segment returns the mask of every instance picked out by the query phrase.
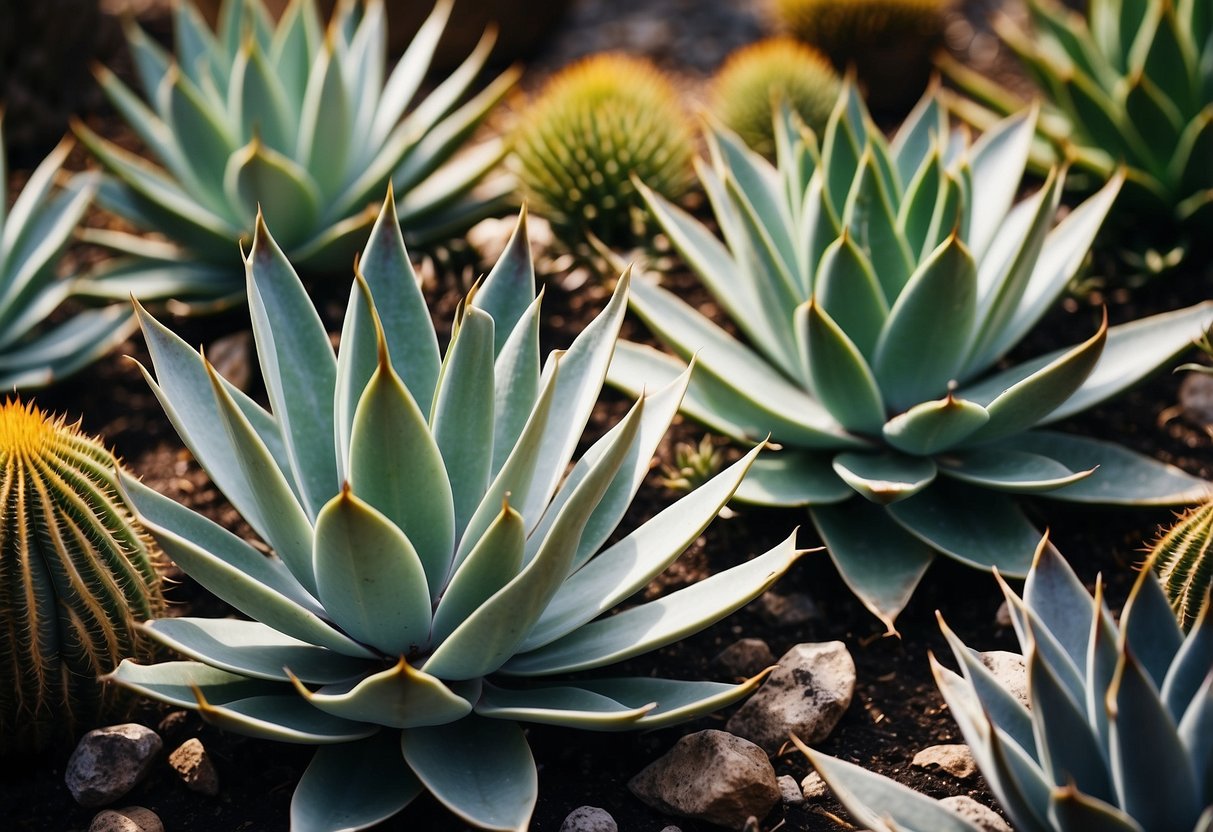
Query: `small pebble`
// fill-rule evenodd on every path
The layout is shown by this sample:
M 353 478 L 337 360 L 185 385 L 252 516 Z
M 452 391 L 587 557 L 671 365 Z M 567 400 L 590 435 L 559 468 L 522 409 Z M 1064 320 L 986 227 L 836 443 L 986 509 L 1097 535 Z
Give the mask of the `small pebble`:
M 806 802 L 805 797 L 799 785 L 793 776 L 787 775 L 782 775 L 777 778 L 777 781 L 782 801 L 785 806 L 797 806 L 802 805 Z
M 995 617 L 995 624 L 998 629 L 1008 629 L 1012 628 L 1013 624 L 1008 603 L 1004 600 L 996 612 Z
M 807 594 L 795 592 L 784 595 L 769 591 L 759 597 L 754 604 L 760 616 L 771 626 L 786 627 L 796 626 L 821 617 L 821 613 L 815 602 Z
M 925 769 L 938 768 L 957 779 L 967 779 L 976 774 L 978 769 L 970 748 L 964 744 L 944 744 L 924 748 L 916 754 L 912 761 L 912 766 Z
M 808 801 L 815 802 L 824 799 L 828 793 L 828 786 L 817 772 L 813 771 L 808 774 L 801 782 L 801 788 L 804 798 Z
M 941 805 L 945 806 L 984 832 L 1012 832 L 1012 828 L 1004 819 L 991 809 L 966 795 L 960 795 L 943 798 L 939 801 Z
M 149 809 L 138 806 L 132 806 L 117 810 L 105 810 L 94 816 L 88 832 L 164 832 L 164 826 L 159 817 Z
M 731 676 L 748 678 L 775 664 L 775 658 L 769 646 L 764 640 L 757 638 L 743 638 L 723 650 L 713 661 Z
M 203 744 L 196 738 L 190 738 L 169 755 L 168 762 L 184 783 L 191 790 L 212 797 L 217 795 L 219 790 L 218 776 L 213 764 Z
M 162 740 L 154 731 L 140 724 L 127 723 L 96 729 L 89 732 L 81 739 L 68 761 L 65 773 L 65 782 L 74 799 L 82 806 L 92 808 L 103 806 L 119 799 L 126 794 L 146 776 L 163 747 Z
M 560 827 L 560 832 L 618 832 L 617 823 L 611 815 L 603 809 L 591 806 L 583 806 L 576 809 L 567 816 Z

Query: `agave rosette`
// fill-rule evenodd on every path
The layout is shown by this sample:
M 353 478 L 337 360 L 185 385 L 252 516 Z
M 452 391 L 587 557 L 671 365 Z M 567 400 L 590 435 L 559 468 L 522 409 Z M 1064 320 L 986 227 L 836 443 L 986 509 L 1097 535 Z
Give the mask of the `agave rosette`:
M 940 621 L 961 671 L 951 671 L 931 658 L 936 681 L 987 782 L 1016 829 L 1049 832 L 1208 832 L 1213 826 L 1213 619 L 1207 607 L 1185 638 L 1152 571 L 1142 571 L 1117 626 L 1104 602 L 1099 581 L 1093 599 L 1062 557 L 1042 541 L 1021 597 L 1002 583 L 1027 670 L 1027 707 L 1008 691 L 972 651 Z M 809 751 L 810 759 L 849 811 L 870 829 L 921 832 L 975 832 L 979 829 L 937 803 L 873 772 Z
M 290 826 L 295 832 L 363 828 L 396 813 L 424 790 L 477 827 L 525 830 L 536 799 L 536 771 L 519 720 L 607 731 L 664 726 L 734 702 L 758 685 L 641 678 L 566 678 L 658 648 L 715 621 L 757 596 L 800 556 L 792 537 L 761 556 L 660 599 L 605 616 L 679 557 L 730 499 L 758 450 L 605 548 L 646 474 L 655 449 L 677 409 L 687 377 L 645 396 L 570 469 L 568 465 L 602 384 L 626 305 L 626 275 L 605 311 L 563 351 L 540 365 L 534 276 L 523 223 L 493 272 L 462 303 L 443 357 L 388 200 L 365 251 L 346 315 L 338 357 L 295 272 L 262 226 L 247 260 L 250 312 L 273 413 L 263 410 L 218 376 L 203 358 L 149 317 L 142 318 L 158 380 L 150 382 L 185 441 L 216 483 L 277 556 L 269 558 L 219 526 L 128 478 L 124 484 L 147 529 L 185 571 L 253 620 L 178 618 L 151 622 L 147 632 L 191 659 L 148 666 L 124 662 L 113 680 L 247 734 L 320 746 L 293 797 Z
M 848 586 L 890 627 L 937 552 L 977 567 L 1023 576 L 1038 533 L 1015 500 L 1017 494 L 1041 494 L 1069 501 L 1120 504 L 1162 504 L 1195 501 L 1209 484 L 1114 444 L 1040 428 L 1105 400 L 1172 358 L 1213 322 L 1213 303 L 1096 331 L 1086 342 L 1001 369 L 996 366 L 1049 308 L 1075 274 L 1118 189 L 1116 179 L 1052 227 L 1064 176 L 1055 170 L 1035 194 L 1015 205 L 1034 130 L 1033 112 L 1006 119 L 971 145 L 951 127 L 937 95 L 928 93 L 890 143 L 875 127 L 853 89 L 846 90 L 832 116 L 820 150 L 813 133 L 798 129 L 786 110 L 777 126 L 777 169 L 722 129 L 710 130 L 711 163 L 698 166 L 725 242 L 677 207 L 646 189 L 650 210 L 748 343 L 734 337 L 653 281 L 637 279 L 629 303 L 656 336 L 679 357 L 625 341 L 618 349 L 608 379 L 629 392 L 676 377 L 693 354 L 698 362 L 682 411 L 714 430 L 744 443 L 770 437 L 784 449 L 757 462 L 737 496 L 757 504 L 807 506 Z
M 1039 157 L 1067 158 L 1098 183 L 1112 177 L 1120 165 L 1127 165 L 1127 181 L 1138 198 L 1135 224 L 1152 210 L 1167 218 L 1208 228 L 1213 216 L 1213 11 L 1206 0 L 1091 0 L 1085 16 L 1049 0 L 1028 0 L 1030 32 L 1005 17 L 997 21 L 996 29 L 1039 89 L 1044 101 L 1040 129 Z M 945 57 L 944 70 L 972 99 L 953 99 L 955 111 L 975 124 L 987 124 L 1024 105 L 1016 95 Z
M 72 145 L 65 140 L 36 167 L 10 208 L 7 190 L 7 172 L 4 159 L 3 115 L 0 111 L 0 387 L 5 389 L 42 387 L 82 369 L 125 339 L 134 327 L 133 316 L 125 304 L 79 311 L 61 323 L 47 326 L 44 321 L 83 285 L 83 281 L 64 278 L 59 273 L 60 259 L 93 198 L 97 185 L 93 175 L 75 175 L 61 189 L 55 185 Z
M 116 231 L 91 232 L 88 239 L 127 255 L 100 271 L 91 291 L 121 298 L 204 300 L 240 297 L 244 276 L 233 265 L 235 241 L 251 232 L 258 207 L 266 214 L 295 266 L 308 273 L 346 267 L 377 216 L 376 203 L 390 181 L 400 198 L 399 218 L 413 242 L 439 237 L 501 208 L 505 192 L 472 193 L 504 154 L 500 141 L 488 141 L 452 159 L 513 84 L 518 72 L 510 69 L 464 102 L 489 55 L 494 37 L 488 33 L 467 60 L 426 95 L 417 95 L 452 8 L 451 0 L 441 0 L 389 75 L 387 71 L 387 29 L 383 0 L 340 0 L 326 29 L 312 0 L 292 0 L 276 26 L 260 0 L 224 0 L 217 33 L 210 30 L 191 1 L 174 4 L 175 56 L 168 54 L 132 21 L 126 31 L 146 103 L 107 69 L 99 69 L 99 81 L 115 107 L 163 167 L 153 166 L 76 123 L 76 132 L 113 175 L 100 189 L 99 203 L 135 225 L 168 237 L 165 242 Z

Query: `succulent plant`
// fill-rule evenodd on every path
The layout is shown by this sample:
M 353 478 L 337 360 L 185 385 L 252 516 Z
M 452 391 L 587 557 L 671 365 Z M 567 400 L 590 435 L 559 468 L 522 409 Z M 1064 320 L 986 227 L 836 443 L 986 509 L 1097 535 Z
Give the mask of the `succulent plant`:
M 845 581 L 890 628 L 936 553 L 1022 577 L 1038 533 L 1014 499 L 1016 494 L 1041 494 L 1063 500 L 1130 505 L 1194 502 L 1209 493 L 1209 483 L 1114 444 L 1040 428 L 1105 400 L 1181 352 L 1213 319 L 1213 303 L 1097 330 L 1086 342 L 1001 369 L 996 366 L 1044 314 L 1076 272 L 1120 184 L 1115 180 L 1052 228 L 1063 174 L 1054 171 L 1036 194 L 1013 206 L 1034 132 L 1031 112 L 1007 119 L 970 146 L 952 131 L 937 96 L 926 96 L 890 145 L 874 125 L 851 88 L 841 96 L 820 148 L 784 114 L 777 170 L 724 130 L 709 133 L 712 162 L 698 168 L 726 243 L 689 215 L 642 186 L 655 218 L 748 343 L 744 344 L 650 279 L 634 281 L 630 303 L 651 331 L 680 357 L 624 341 L 616 350 L 610 383 L 634 393 L 677 376 L 693 354 L 699 358 L 682 411 L 715 432 L 745 443 L 771 438 L 785 449 L 756 462 L 737 497 L 771 505 L 807 505 Z
M 134 327 L 133 316 L 125 304 L 78 311 L 62 322 L 47 326 L 46 319 L 84 283 L 59 275 L 60 259 L 97 188 L 93 176 L 75 175 L 62 189 L 55 186 L 72 143 L 64 141 L 36 167 L 11 207 L 8 200 L 7 173 L 4 157 L 3 115 L 0 111 L 0 389 L 41 387 L 70 375 L 100 357 L 127 337 Z
M 74 730 L 99 718 L 112 698 L 97 679 L 125 657 L 146 654 L 147 642 L 138 634 L 134 623 L 163 611 L 158 578 L 152 564 L 152 545 L 120 498 L 115 484 L 115 458 L 100 444 L 60 418 L 50 417 L 31 404 L 9 399 L 0 406 L 0 493 L 4 510 L 0 530 L 0 736 L 4 739 L 0 753 L 39 747 L 71 738 Z
M 1045 142 L 1037 149 L 1043 157 L 1064 158 L 1096 184 L 1107 180 L 1127 164 L 1125 207 L 1133 210 L 1126 224 L 1150 226 L 1159 218 L 1168 229 L 1183 222 L 1196 237 L 1213 227 L 1213 14 L 1204 0 L 1092 0 L 1085 17 L 1049 0 L 1028 0 L 1030 31 L 1025 31 L 1005 17 L 995 27 L 1039 89 L 1045 102 L 1038 127 Z M 1018 96 L 946 58 L 943 69 L 973 100 L 956 99 L 951 103 L 962 116 L 980 126 L 1023 106 Z
M 494 39 L 488 34 L 470 57 L 426 96 L 415 98 L 452 8 L 451 0 L 441 0 L 391 73 L 386 72 L 386 27 L 383 0 L 341 0 L 326 30 L 321 24 L 314 0 L 293 0 L 275 27 L 260 0 L 225 0 L 216 34 L 211 32 L 191 2 L 174 3 L 176 57 L 169 55 L 132 22 L 126 32 L 147 105 L 109 70 L 99 69 L 99 81 L 113 104 L 164 168 L 154 167 L 76 123 L 76 132 L 114 176 L 100 187 L 99 203 L 135 225 L 167 236 L 167 242 L 111 231 L 90 233 L 88 239 L 126 255 L 100 271 L 91 291 L 110 296 L 196 301 L 240 298 L 244 279 L 235 263 L 236 239 L 250 232 L 259 206 L 276 226 L 281 242 L 300 269 L 312 275 L 346 267 L 376 216 L 376 201 L 389 181 L 400 196 L 400 221 L 412 240 L 440 236 L 500 207 L 500 194 L 477 196 L 470 193 L 503 156 L 500 141 L 489 141 L 451 160 L 515 81 L 518 71 L 507 71 L 465 103 L 460 104 L 485 63 Z
M 1213 522 L 1213 499 L 1186 511 L 1153 545 L 1145 567 L 1155 570 L 1180 624 L 1185 629 L 1189 628 L 1197 619 L 1207 602 L 1213 578 L 1213 557 L 1210 553 L 1210 547 L 1213 543 L 1210 533 Z
M 510 141 L 513 166 L 536 210 L 552 223 L 567 244 L 577 247 L 591 234 L 610 247 L 626 247 L 643 240 L 646 217 L 631 177 L 635 175 L 668 199 L 679 198 L 690 186 L 694 136 L 672 83 L 648 61 L 615 53 L 596 54 L 557 73 L 520 115 Z
M 1027 669 L 1028 707 L 1008 692 L 965 644 L 940 621 L 961 670 L 960 675 L 931 659 L 937 683 L 986 779 L 1015 828 L 1024 830 L 1174 832 L 1213 829 L 1213 619 L 1207 607 L 1185 639 L 1151 570 L 1143 570 L 1130 595 L 1118 626 L 1113 622 L 1097 582 L 1093 599 L 1057 551 L 1041 542 L 1022 599 L 1001 581 Z M 928 799 L 871 772 L 810 752 L 812 762 L 855 818 L 874 830 L 902 829 L 911 832 L 974 832 L 978 830 Z
M 754 450 L 708 483 L 605 548 L 648 470 L 653 452 L 678 407 L 687 377 L 641 398 L 627 416 L 567 468 L 599 391 L 626 306 L 626 274 L 604 312 L 540 370 L 534 276 L 523 222 L 499 263 L 459 307 L 450 345 L 443 357 L 388 200 L 361 259 L 336 358 L 321 322 L 282 251 L 259 224 L 247 262 L 252 319 L 272 414 L 228 385 L 203 358 L 147 315 L 141 316 L 157 376 L 152 385 L 194 456 L 277 556 L 269 558 L 222 528 L 128 478 L 123 481 L 143 522 L 184 571 L 253 620 L 170 618 L 147 624 L 148 633 L 191 659 L 145 666 L 124 662 L 112 679 L 243 733 L 320 746 L 293 796 L 292 832 L 364 828 L 396 813 L 424 790 L 472 825 L 525 830 L 536 799 L 536 770 L 519 721 L 603 730 L 642 729 L 678 722 L 735 701 L 758 685 L 759 677 L 739 685 L 646 678 L 567 677 L 658 648 L 717 620 L 762 592 L 801 555 L 791 537 L 765 554 L 658 600 L 608 614 L 677 558 L 725 505 L 756 455 Z
M 837 100 L 842 81 L 826 58 L 813 49 L 787 36 L 767 39 L 743 48 L 730 55 L 712 81 L 712 113 L 726 127 L 741 136 L 748 146 L 768 158 L 775 156 L 775 124 L 779 103 L 785 103 L 810 128 L 818 132 L 823 130 Z
M 839 70 L 853 66 L 867 87 L 868 100 L 877 108 L 908 107 L 922 92 L 929 78 L 932 52 L 942 44 L 945 16 L 952 0 L 774 0 L 774 12 L 782 27 L 800 40 L 825 54 Z

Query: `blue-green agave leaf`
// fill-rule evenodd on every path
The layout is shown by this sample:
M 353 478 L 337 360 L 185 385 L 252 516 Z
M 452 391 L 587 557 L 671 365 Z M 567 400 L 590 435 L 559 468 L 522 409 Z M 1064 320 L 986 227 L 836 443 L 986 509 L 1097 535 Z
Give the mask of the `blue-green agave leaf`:
M 355 721 L 365 721 L 379 725 L 400 729 L 444 724 L 456 721 L 471 713 L 472 704 L 451 691 L 442 681 L 414 668 L 402 656 L 393 667 L 346 682 L 328 685 L 313 692 L 297 678 L 291 678 L 297 693 L 312 706 L 325 713 Z
M 1082 668 L 1086 664 L 1095 609 L 1092 598 L 1066 561 L 1055 548 L 1049 545 L 1045 537 L 1037 546 L 1031 570 L 1025 583 L 1023 600 L 1047 630 L 1054 636 L 1070 657 L 1075 667 Z
M 423 81 L 442 33 L 450 16 L 453 0 L 439 0 L 430 14 L 414 36 L 387 80 L 371 129 L 372 135 L 381 142 L 394 128 Z
M 342 64 L 335 52 L 334 38 L 328 38 L 322 47 L 313 65 L 303 102 L 294 157 L 317 176 L 317 183 L 324 194 L 338 193 L 340 186 L 345 183 L 350 169 L 351 135 L 350 125 L 355 117 L 355 104 L 351 99 Z
M 1103 580 L 1097 577 L 1092 608 L 1098 610 L 1098 614 L 1092 616 L 1091 632 L 1085 666 L 1087 721 L 1093 726 L 1100 739 L 1105 756 L 1110 755 L 1110 738 L 1105 695 L 1112 682 L 1119 660 L 1118 635 L 1109 612 L 1103 600 Z
M 308 170 L 255 137 L 248 144 L 232 153 L 225 169 L 223 185 L 227 200 L 233 205 L 242 206 L 244 216 L 254 216 L 259 209 L 277 227 L 283 229 L 283 244 L 292 247 L 301 243 L 317 221 L 320 213 L 322 197 Z M 254 250 L 257 245 L 257 235 L 254 236 Z M 264 233 L 259 225 L 258 234 Z
M 579 687 L 566 685 L 513 690 L 486 684 L 484 692 L 476 707 L 476 713 L 486 718 L 516 720 L 539 724 L 548 724 L 581 729 L 602 731 L 635 729 L 638 720 L 656 705 L 650 700 L 635 706 L 629 706 L 608 696 Z
M 971 211 L 968 242 L 976 257 L 981 258 L 995 237 L 1019 190 L 1020 179 L 1028 161 L 1032 140 L 1036 130 L 1037 110 L 1032 108 L 1010 117 L 982 133 L 969 150 L 969 161 L 973 176 L 972 205 L 981 209 Z
M 894 452 L 873 453 L 846 452 L 835 455 L 832 464 L 835 473 L 853 489 L 867 500 L 884 506 L 907 499 L 922 491 L 934 481 L 937 471 L 935 463 L 929 458 L 905 455 Z
M 864 434 L 875 434 L 880 431 L 885 419 L 885 408 L 876 379 L 862 353 L 842 329 L 819 304 L 809 301 L 795 309 L 795 324 L 803 365 L 815 397 L 839 422 L 853 432 Z
M 842 502 L 855 494 L 850 486 L 835 474 L 832 465 L 832 457 L 829 453 L 792 450 L 771 453 L 757 460 L 736 493 L 738 501 L 759 505 L 782 506 L 824 505 Z
M 181 708 L 195 708 L 197 704 L 195 690 L 204 690 L 211 703 L 220 704 L 261 695 L 270 695 L 284 690 L 282 685 L 233 673 L 194 661 L 173 661 L 142 665 L 131 659 L 124 659 L 116 669 L 102 678 L 162 702 Z
M 825 249 L 816 273 L 813 298 L 825 313 L 829 315 L 866 358 L 871 359 L 889 311 L 889 307 L 869 259 L 854 242 L 848 230 L 844 228 L 841 236 Z
M 204 688 L 195 689 L 197 699 L 195 707 L 206 721 L 222 729 L 261 739 L 312 745 L 349 743 L 370 736 L 381 729 L 378 725 L 354 722 L 322 712 L 294 694 L 257 696 L 217 704 L 208 702 Z
M 293 153 L 297 114 L 292 112 L 291 96 L 265 53 L 252 37 L 244 41 L 233 59 L 227 97 L 230 116 L 238 126 L 237 135 L 258 137 L 277 153 L 288 157 Z M 320 211 L 317 204 L 313 210 Z
M 944 399 L 917 404 L 885 423 L 882 428 L 883 437 L 892 447 L 909 454 L 928 456 L 954 447 L 962 443 L 989 422 L 990 414 L 981 405 L 949 393 Z
M 1140 667 L 1144 669 L 1156 688 L 1161 689 L 1168 671 L 1184 640 L 1183 633 L 1176 620 L 1165 593 L 1152 570 L 1142 570 L 1122 613 L 1120 632 L 1122 645 L 1130 651 Z
M 539 344 L 539 315 L 544 292 L 542 288 L 539 293 L 531 302 L 499 351 L 494 366 L 494 416 L 491 473 L 496 476 L 519 440 L 538 398 L 540 373 Z
M 423 792 L 424 788 L 404 760 L 397 731 L 382 731 L 370 737 L 346 744 L 319 746 L 292 795 L 289 826 L 295 832 L 352 832 L 374 826 L 398 813 Z
M 1050 797 L 1049 814 L 1059 830 L 1074 830 L 1078 832 L 1089 829 L 1097 829 L 1103 832 L 1143 832 L 1142 827 L 1131 817 L 1116 807 L 1082 792 L 1072 786 L 1065 786 L 1054 791 Z
M 1213 606 L 1206 601 L 1189 633 L 1171 663 L 1161 687 L 1161 695 L 1173 719 L 1180 720 L 1213 666 Z
M 1197 786 L 1206 805 L 1213 792 L 1213 744 L 1208 740 L 1213 733 L 1213 671 L 1211 671 L 1194 695 L 1178 726 L 1178 733 L 1192 763 Z M 1200 821 L 1207 827 L 1209 812 L 1207 808 Z
M 527 232 L 527 213 L 524 205 L 519 214 L 517 224 L 503 252 L 473 297 L 472 305 L 489 313 L 495 325 L 494 356 L 500 356 L 507 340 L 521 321 L 526 318 L 535 297 L 535 276 L 530 244 Z
M 1028 710 L 981 661 L 977 652 L 967 647 L 947 625 L 941 614 L 937 612 L 936 617 L 940 627 L 962 672 L 970 693 L 976 700 L 988 721 L 1026 752 L 1034 757 L 1038 755 L 1032 719 Z M 953 673 L 938 664 L 933 655 L 931 664 L 934 676 L 938 679 Z M 954 682 L 951 686 L 960 689 Z

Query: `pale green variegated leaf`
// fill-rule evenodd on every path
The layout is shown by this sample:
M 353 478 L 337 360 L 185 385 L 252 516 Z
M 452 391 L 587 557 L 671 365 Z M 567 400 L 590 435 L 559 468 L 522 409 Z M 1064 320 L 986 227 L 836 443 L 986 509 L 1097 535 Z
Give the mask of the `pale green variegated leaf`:
M 589 669 L 617 662 L 658 648 L 701 629 L 744 605 L 765 590 L 805 552 L 794 548 L 794 535 L 759 557 L 707 578 L 665 597 L 590 623 L 543 647 L 511 658 L 502 668 L 502 672 L 512 675 L 539 676 Z
M 431 594 L 423 564 L 408 537 L 389 519 L 353 494 L 347 485 L 318 514 L 315 530 L 314 565 L 319 599 L 330 617 L 347 634 L 389 656 L 411 655 L 423 649 L 429 638 Z
M 325 328 L 301 281 L 259 216 L 252 247 L 246 262 L 249 304 L 258 356 L 271 405 L 285 439 L 295 481 L 299 487 L 308 517 L 314 520 L 321 507 L 339 488 L 333 449 L 333 404 L 335 392 L 336 360 Z
M 447 679 L 467 679 L 485 675 L 501 667 L 515 652 L 571 571 L 582 531 L 624 462 L 639 429 L 645 405 L 642 399 L 632 409 L 610 447 L 605 450 L 599 463 L 578 484 L 558 513 L 543 541 L 518 575 L 470 614 L 431 653 L 421 669 Z
M 483 534 L 451 577 L 441 596 L 433 617 L 431 636 L 433 642 L 439 643 L 445 640 L 457 626 L 517 575 L 523 565 L 526 542 L 524 523 L 520 515 L 508 505 L 508 500 L 494 521 Z
M 917 832 L 976 832 L 979 828 L 948 807 L 889 778 L 856 765 L 815 752 L 794 737 L 794 742 L 829 786 L 835 797 L 845 806 L 852 816 L 867 828 L 879 832 L 892 832 L 896 829 Z
M 929 158 L 922 163 L 908 184 L 905 197 L 900 206 L 897 218 L 897 227 L 908 243 L 912 257 L 918 262 L 926 256 L 938 245 L 938 241 L 932 239 L 931 228 L 937 207 L 942 205 L 941 192 L 947 174 L 937 144 L 932 144 Z
M 404 533 L 420 558 L 430 590 L 436 594 L 445 581 L 454 545 L 454 513 L 453 498 L 444 463 L 424 416 L 393 369 L 380 332 L 377 369 L 363 392 L 355 414 L 351 432 L 349 483 L 360 498 L 381 512 Z
M 943 477 L 912 498 L 888 506 L 889 515 L 907 531 L 931 547 L 960 561 L 981 569 L 995 567 L 1006 576 L 1026 576 L 1040 534 L 1011 497 L 997 492 L 978 491 Z
M 372 827 L 396 814 L 423 792 L 424 788 L 405 762 L 401 752 L 399 734 L 393 731 L 381 731 L 373 736 L 355 742 L 319 747 L 291 796 L 290 827 L 294 832 L 351 832 Z
M 478 828 L 508 832 L 525 832 L 537 800 L 537 771 L 524 733 L 516 723 L 471 715 L 459 721 L 446 725 L 405 730 L 401 739 L 404 758 L 428 791 L 452 812 Z
M 898 232 L 895 211 L 890 193 L 882 178 L 873 149 L 869 146 L 858 161 L 859 169 L 848 193 L 845 205 L 842 210 L 842 225 L 854 234 L 855 242 L 870 258 L 887 300 L 893 305 L 893 299 L 900 296 L 914 272 L 914 260 L 905 240 Z
M 572 631 L 610 609 L 646 585 L 666 568 L 691 545 L 724 507 L 753 463 L 761 448 L 757 447 L 728 468 L 599 554 L 565 580 L 519 648 L 523 652 L 542 646 Z
M 452 494 L 456 537 L 461 535 L 478 506 L 489 483 L 494 435 L 494 399 L 485 394 L 494 387 L 494 320 L 487 312 L 465 304 L 458 315 L 453 336 L 441 369 L 430 418 L 430 429 L 445 466 Z
M 743 220 L 748 213 L 756 223 L 756 227 L 751 227 L 750 235 L 753 240 L 755 230 L 766 235 L 788 281 L 787 286 L 794 289 L 796 283 L 794 276 L 797 260 L 794 242 L 790 232 L 792 226 L 787 204 L 780 193 L 779 174 L 766 159 L 753 151 L 735 134 L 714 126 L 707 133 L 709 148 L 718 169 L 727 170 L 726 184 L 735 189 L 734 199 L 741 203 Z
M 832 463 L 833 471 L 856 492 L 871 502 L 886 505 L 910 498 L 929 486 L 935 479 L 937 472 L 936 464 L 929 458 L 902 454 L 895 452 L 888 451 L 877 453 L 845 452 L 834 456 Z
M 756 461 L 736 493 L 738 501 L 759 505 L 786 507 L 838 503 L 851 497 L 854 493 L 850 486 L 837 476 L 831 465 L 833 457 L 830 453 L 793 450 L 784 450 L 763 457 Z
M 816 399 L 847 429 L 857 434 L 878 434 L 885 421 L 885 409 L 880 389 L 864 356 L 847 334 L 819 304 L 809 301 L 795 309 L 796 334 L 807 379 Z
M 517 224 L 503 252 L 473 296 L 471 305 L 490 314 L 495 326 L 493 356 L 500 357 L 507 341 L 521 322 L 528 317 L 535 297 L 535 273 L 527 230 L 527 212 L 525 204 L 519 213 Z
M 321 618 L 322 608 L 278 559 L 266 557 L 251 546 L 213 522 L 142 485 L 132 478 L 123 476 L 122 486 L 144 525 L 176 563 L 202 585 L 241 612 L 285 634 L 347 656 L 372 659 L 375 654 L 337 630 Z
M 1036 454 L 1054 459 L 1073 471 L 1096 469 L 1091 476 L 1049 494 L 1052 498 L 1084 503 L 1126 505 L 1171 505 L 1196 502 L 1211 494 L 1210 484 L 1179 469 L 1106 441 L 1043 430 L 1032 430 L 991 446 Z
M 188 657 L 229 672 L 253 678 L 289 682 L 292 675 L 308 683 L 329 684 L 359 677 L 375 666 L 365 661 L 296 639 L 260 621 L 180 617 L 159 619 L 145 623 L 144 630 L 159 642 Z
M 811 516 L 832 560 L 846 584 L 865 606 L 885 624 L 890 633 L 895 633 L 894 621 L 905 606 L 934 558 L 934 552 L 891 520 L 882 508 L 860 499 L 853 499 L 837 505 L 813 506 Z
M 896 133 L 890 147 L 894 157 L 901 180 L 907 187 L 934 145 L 943 141 L 948 132 L 947 111 L 937 93 L 939 88 L 933 83 L 915 106 Z
M 882 433 L 886 441 L 893 447 L 906 453 L 918 455 L 932 455 L 959 445 L 988 423 L 990 416 L 986 408 L 961 396 L 949 394 L 945 399 L 920 403 L 883 424 Z
M 442 681 L 415 669 L 402 656 L 396 665 L 353 681 L 327 685 L 313 692 L 297 678 L 291 679 L 298 694 L 312 706 L 325 713 L 353 721 L 363 721 L 388 727 L 401 729 L 445 724 L 459 720 L 471 713 L 472 704 L 451 691 Z

